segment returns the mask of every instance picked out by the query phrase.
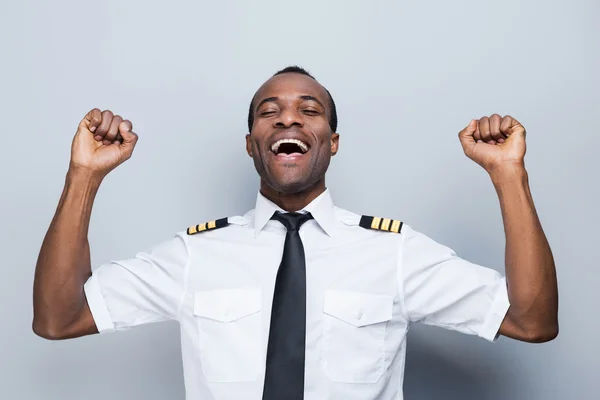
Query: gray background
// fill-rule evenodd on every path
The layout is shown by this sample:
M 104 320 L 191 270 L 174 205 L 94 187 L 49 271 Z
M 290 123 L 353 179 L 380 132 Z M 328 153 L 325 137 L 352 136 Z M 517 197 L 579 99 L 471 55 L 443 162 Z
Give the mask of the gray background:
M 172 1 L 36 2 L 30 0 L 0 4 L 1 69 L 0 252 L 2 256 L 0 286 L 0 399 L 184 399 L 177 324 L 162 324 L 135 329 L 126 333 L 51 343 L 31 333 L 33 273 L 39 248 L 60 196 L 68 163 L 71 140 L 80 119 L 91 107 L 109 108 L 131 120 L 141 138 L 132 159 L 108 177 L 98 195 L 91 224 L 90 236 L 93 264 L 129 256 L 198 221 L 244 212 L 253 206 L 258 182 L 251 160 L 244 152 L 247 105 L 256 88 L 275 71 L 289 64 L 303 65 L 331 90 L 339 107 L 341 145 L 327 178 L 337 204 L 354 211 L 401 219 L 454 249 L 465 258 L 503 271 L 504 236 L 497 196 L 485 171 L 464 156 L 456 135 L 471 119 L 494 113 L 515 115 L 528 129 L 527 167 L 537 208 L 557 261 L 560 291 L 560 337 L 549 344 L 532 345 L 501 338 L 497 344 L 435 328 L 419 327 L 410 332 L 405 389 L 406 399 L 597 399 L 600 391 L 598 321 L 600 299 L 598 262 L 598 164 L 592 157 L 598 150 L 600 1 L 558 1 L 260 1 Z

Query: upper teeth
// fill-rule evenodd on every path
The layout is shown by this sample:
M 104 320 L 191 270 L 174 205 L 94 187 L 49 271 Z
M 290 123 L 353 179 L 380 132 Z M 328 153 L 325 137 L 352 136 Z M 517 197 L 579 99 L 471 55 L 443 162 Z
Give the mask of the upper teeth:
M 286 143 L 293 143 L 298 145 L 301 149 L 304 154 L 308 151 L 308 146 L 303 142 L 299 140 L 295 139 L 282 139 L 272 144 L 271 149 L 276 154 L 281 144 Z

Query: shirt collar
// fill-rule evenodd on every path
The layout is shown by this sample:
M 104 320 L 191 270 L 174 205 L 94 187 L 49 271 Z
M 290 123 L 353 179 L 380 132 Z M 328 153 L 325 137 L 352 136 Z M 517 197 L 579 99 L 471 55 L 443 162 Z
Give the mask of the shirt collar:
M 310 212 L 315 220 L 328 236 L 332 237 L 334 224 L 334 207 L 329 189 L 327 189 L 305 207 L 297 212 Z M 259 190 L 257 197 L 254 215 L 254 220 L 255 238 L 259 234 L 276 211 L 286 212 L 277 205 L 262 195 Z

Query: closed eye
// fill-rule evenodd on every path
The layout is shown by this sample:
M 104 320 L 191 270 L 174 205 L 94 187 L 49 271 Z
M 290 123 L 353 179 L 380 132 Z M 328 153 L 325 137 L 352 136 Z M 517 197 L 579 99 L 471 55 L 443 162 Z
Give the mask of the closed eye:
M 312 109 L 307 109 L 303 110 L 303 112 L 308 115 L 312 115 L 315 116 L 320 114 L 320 112 L 316 110 Z
M 276 113 L 275 111 L 264 111 L 260 113 L 260 116 L 265 117 L 270 116 Z

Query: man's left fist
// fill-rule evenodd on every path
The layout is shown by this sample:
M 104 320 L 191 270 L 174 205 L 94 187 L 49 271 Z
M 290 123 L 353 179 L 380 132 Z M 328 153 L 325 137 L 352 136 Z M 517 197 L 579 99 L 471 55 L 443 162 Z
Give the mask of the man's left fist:
M 489 117 L 483 117 L 477 120 L 472 120 L 463 130 L 459 132 L 459 138 L 465 154 L 471 159 L 480 165 L 489 173 L 496 169 L 497 167 L 507 165 L 522 165 L 526 150 L 526 143 L 525 139 L 526 133 L 525 128 L 515 119 L 509 115 L 502 117 L 498 114 L 494 114 Z

